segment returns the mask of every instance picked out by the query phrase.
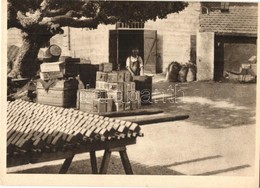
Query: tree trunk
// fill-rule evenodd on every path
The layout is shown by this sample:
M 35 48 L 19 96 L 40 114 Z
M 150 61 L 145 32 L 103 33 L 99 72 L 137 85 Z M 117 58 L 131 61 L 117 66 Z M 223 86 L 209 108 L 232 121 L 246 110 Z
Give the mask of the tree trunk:
M 23 77 L 24 78 L 31 78 L 36 75 L 36 74 L 39 69 L 39 62 L 37 59 L 38 54 L 39 50 L 43 45 L 45 43 L 52 37 L 50 36 L 40 36 L 34 35 L 28 34 L 30 35 L 23 35 L 23 43 L 19 50 L 19 53 L 16 59 L 13 63 L 12 69 L 8 76 L 8 77 L 17 78 Z

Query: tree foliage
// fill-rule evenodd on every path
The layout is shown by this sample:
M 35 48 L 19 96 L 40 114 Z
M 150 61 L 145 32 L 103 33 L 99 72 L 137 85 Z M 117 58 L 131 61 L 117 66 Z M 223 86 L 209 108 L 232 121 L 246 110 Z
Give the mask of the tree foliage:
M 146 1 L 101 1 L 79 0 L 8 0 L 8 28 L 16 27 L 22 31 L 24 44 L 20 52 L 19 58 L 17 58 L 12 71 L 12 74 L 15 78 L 21 71 L 21 66 L 28 62 L 31 56 L 35 58 L 35 54 L 43 44 L 47 42 L 52 36 L 63 32 L 62 27 L 66 26 L 78 28 L 86 28 L 95 29 L 100 24 L 113 24 L 118 21 L 125 22 L 155 20 L 158 18 L 162 19 L 167 17 L 168 14 L 182 11 L 188 4 L 184 2 Z

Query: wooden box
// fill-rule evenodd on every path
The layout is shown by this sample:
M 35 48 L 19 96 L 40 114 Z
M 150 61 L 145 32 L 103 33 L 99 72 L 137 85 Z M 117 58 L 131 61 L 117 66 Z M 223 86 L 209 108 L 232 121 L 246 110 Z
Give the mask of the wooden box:
M 124 98 L 123 99 L 124 96 L 123 95 L 124 93 L 120 91 L 108 91 L 107 93 L 107 97 L 112 99 L 116 102 L 122 102 Z
M 97 71 L 96 76 L 96 81 L 102 81 L 107 82 L 107 73 L 103 72 Z
M 46 63 L 42 63 L 40 66 L 41 73 L 42 72 L 64 72 L 65 68 L 65 62 L 63 61 L 58 61 L 60 62 Z
M 63 78 L 63 73 L 58 71 L 56 72 L 40 72 L 40 79 L 45 80 L 55 79 L 59 78 Z
M 120 112 L 120 111 L 124 111 L 124 103 L 122 102 L 117 102 L 113 103 L 115 104 L 115 111 Z
M 125 72 L 123 71 L 119 71 L 117 72 L 118 76 L 118 82 L 124 82 L 125 80 Z
M 124 83 L 123 82 L 120 82 L 116 83 L 107 83 L 109 84 L 109 88 L 107 88 L 111 91 L 120 91 L 124 92 Z
M 93 100 L 93 112 L 103 113 L 106 112 L 107 108 L 107 104 L 105 103 L 107 103 L 106 99 L 97 99 Z
M 77 94 L 77 90 L 75 89 L 63 89 L 65 90 L 49 89 L 47 92 L 45 89 L 37 88 L 37 102 L 43 104 L 55 106 L 64 107 L 76 107 Z
M 96 81 L 96 89 L 99 90 L 109 90 L 109 83 L 102 81 Z
M 136 90 L 135 86 L 135 82 L 124 82 L 124 90 L 125 92 L 134 91 Z
M 100 64 L 99 65 L 99 71 L 101 71 L 107 73 L 112 72 L 113 65 L 111 64 L 113 63 L 102 63 Z
M 113 102 L 114 103 L 113 99 L 109 98 L 111 99 L 106 99 L 106 112 L 112 112 L 113 110 L 113 104 L 114 106 Z
M 107 78 L 107 82 L 111 83 L 115 83 L 118 82 L 118 74 L 115 72 L 111 72 L 113 73 L 108 73 Z
M 124 82 L 124 72 L 122 71 L 117 71 L 109 73 L 108 72 L 107 82 L 112 83 L 120 82 Z
M 132 77 L 129 71 L 125 71 L 124 74 L 124 81 L 127 82 L 131 82 L 132 81 Z
M 66 80 L 54 80 L 56 81 L 52 84 L 51 84 L 49 88 L 52 89 L 62 90 L 65 89 L 76 89 L 77 91 L 78 87 L 78 81 L 75 79 L 70 79 Z M 37 84 L 37 88 L 44 89 L 43 85 L 38 80 Z M 48 83 L 47 81 L 46 83 Z
M 126 111 L 130 111 L 131 109 L 131 102 L 125 102 L 124 105 L 124 110 Z
M 143 105 L 147 104 L 151 104 L 152 100 L 152 77 L 150 76 L 134 76 L 134 78 L 133 79 L 136 85 L 136 90 L 139 91 L 140 91 L 141 104 Z

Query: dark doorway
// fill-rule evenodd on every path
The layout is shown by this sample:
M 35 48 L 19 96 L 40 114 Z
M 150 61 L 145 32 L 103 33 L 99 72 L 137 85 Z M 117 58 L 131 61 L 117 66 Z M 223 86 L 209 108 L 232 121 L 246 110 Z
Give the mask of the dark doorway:
M 139 54 L 142 58 L 143 60 L 144 56 L 144 48 L 143 50 L 144 42 L 144 35 L 143 37 L 144 31 L 142 30 L 130 30 L 132 31 L 126 30 L 120 30 L 119 33 L 119 58 L 120 68 L 123 69 L 125 68 L 126 64 L 126 60 L 131 54 L 131 49 L 135 47 L 137 47 L 139 50 Z
M 218 81 L 222 79 L 225 71 L 229 71 L 237 73 L 241 72 L 240 71 L 241 64 L 247 64 L 250 57 L 255 56 L 257 52 L 256 37 L 234 36 L 216 36 L 215 39 L 215 49 L 214 70 L 214 81 Z
M 120 29 L 116 30 L 109 30 L 109 60 L 113 65 L 113 70 L 119 69 L 125 69 L 126 61 L 127 57 L 131 55 L 131 48 L 135 47 L 139 48 L 139 54 L 142 58 L 144 63 L 144 73 L 157 73 L 157 31 L 155 30 L 128 29 L 127 29 Z
M 135 47 L 139 48 L 139 54 L 142 58 L 143 60 L 144 56 L 144 30 L 112 30 L 110 31 L 110 35 L 109 54 L 110 54 L 109 61 L 114 64 L 115 69 L 119 67 L 120 65 L 120 69 L 125 69 L 127 57 L 131 55 L 131 49 Z

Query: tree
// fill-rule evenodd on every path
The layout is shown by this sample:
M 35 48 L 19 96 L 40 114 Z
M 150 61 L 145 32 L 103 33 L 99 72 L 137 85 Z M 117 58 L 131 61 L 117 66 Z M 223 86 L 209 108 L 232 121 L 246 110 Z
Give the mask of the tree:
M 78 28 L 85 28 L 96 29 L 99 24 L 113 24 L 118 21 L 125 22 L 140 21 L 144 22 L 148 20 L 153 20 L 166 18 L 168 14 L 181 11 L 189 4 L 182 2 L 159 2 L 153 1 L 149 2 L 145 1 L 100 1 L 78 0 L 25 0 L 21 1 L 17 0 L 8 0 L 8 29 L 14 27 L 20 29 L 22 33 L 23 44 L 20 49 L 11 71 L 8 76 L 11 77 L 31 77 L 35 75 L 36 71 L 35 62 L 39 49 L 55 35 L 63 33 L 62 27 L 66 26 Z

